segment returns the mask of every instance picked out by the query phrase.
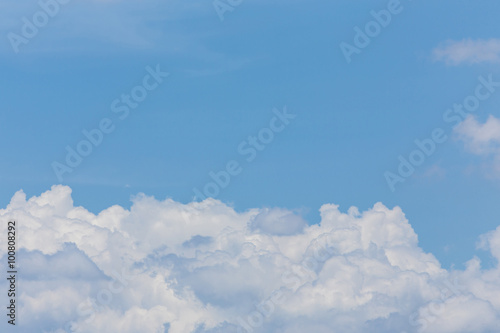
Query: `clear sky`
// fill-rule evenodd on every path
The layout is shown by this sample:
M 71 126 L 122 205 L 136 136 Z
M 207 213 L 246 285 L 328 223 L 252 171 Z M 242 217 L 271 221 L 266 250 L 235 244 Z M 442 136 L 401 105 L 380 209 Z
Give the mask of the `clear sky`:
M 475 92 L 479 76 L 500 81 L 498 1 L 403 1 L 398 5 L 385 1 L 244 1 L 228 10 L 228 5 L 216 8 L 211 1 L 72 1 L 63 5 L 44 23 L 32 37 L 23 36 L 24 16 L 31 22 L 40 8 L 36 1 L 2 2 L 0 53 L 0 87 L 1 97 L 0 147 L 4 155 L 0 163 L 0 206 L 5 207 L 15 192 L 22 189 L 30 196 L 37 195 L 60 183 L 71 186 L 75 203 L 96 213 L 114 204 L 130 207 L 130 197 L 142 192 L 160 199 L 170 198 L 187 204 L 211 180 L 209 173 L 226 169 L 228 161 L 236 161 L 241 169 L 215 197 L 242 211 L 255 207 L 281 207 L 299 211 L 310 223 L 318 223 L 321 204 L 336 203 L 344 213 L 351 206 L 367 209 L 379 201 L 389 207 L 400 206 L 419 237 L 421 247 L 435 255 L 445 267 L 460 266 L 474 255 L 485 255 L 475 247 L 478 236 L 498 226 L 500 213 L 500 183 L 497 173 L 488 171 L 488 157 L 471 153 L 453 130 L 453 124 L 442 119 L 446 110 Z M 400 154 L 407 159 L 416 146 L 413 140 L 429 138 L 435 128 L 442 128 L 448 138 L 403 182 L 398 182 L 392 192 L 383 173 L 387 171 L 397 174 Z M 60 180 L 54 171 L 53 162 L 65 163 L 67 145 L 74 149 L 85 137 L 81 131 L 97 128 L 104 117 L 112 120 L 113 132 L 103 135 L 102 143 Z M 113 112 L 112 103 L 143 83 L 148 68 L 170 73 L 122 120 L 125 111 Z M 356 26 L 364 31 L 374 17 L 372 13 L 394 6 L 390 17 L 365 47 L 362 36 L 357 51 L 345 56 L 345 43 L 355 47 Z M 257 136 L 284 107 L 294 118 L 266 144 L 254 147 L 255 158 L 250 161 L 251 136 Z M 483 101 L 475 113 L 478 124 L 484 124 L 490 115 L 500 117 L 500 90 Z M 33 35 L 29 27 L 24 27 L 24 34 Z M 260 134 L 268 140 L 270 132 Z
M 500 203 L 500 1 L 398 0 L 368 1 L 336 0 L 34 0 L 0 1 L 0 218 L 5 231 L 9 220 L 17 220 L 19 269 L 17 302 L 20 332 L 89 332 L 156 333 L 305 332 L 444 333 L 500 331 Z M 10 281 L 0 281 L 1 305 L 5 309 Z M 7 263 L 7 239 L 1 231 L 0 260 Z M 2 319 L 0 331 L 13 328 Z

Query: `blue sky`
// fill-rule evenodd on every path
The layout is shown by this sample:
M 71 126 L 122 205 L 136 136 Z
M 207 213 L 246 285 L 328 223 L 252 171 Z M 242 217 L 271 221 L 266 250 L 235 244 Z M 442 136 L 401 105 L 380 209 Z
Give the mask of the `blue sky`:
M 462 264 L 476 254 L 488 259 L 488 255 L 475 249 L 478 236 L 498 226 L 500 212 L 500 181 L 480 171 L 483 159 L 467 152 L 460 140 L 450 139 L 440 146 L 409 179 L 391 193 L 383 174 L 398 169 L 398 155 L 407 156 L 415 147 L 414 140 L 428 138 L 433 128 L 442 127 L 451 138 L 454 129 L 441 118 L 445 110 L 474 92 L 480 75 L 500 78 L 500 62 L 487 60 L 471 63 L 466 60 L 454 64 L 435 58 L 434 51 L 448 41 L 497 39 L 499 3 L 492 1 L 402 1 L 402 10 L 348 65 L 339 46 L 341 42 L 353 43 L 355 25 L 363 28 L 372 18 L 369 11 L 387 8 L 387 1 L 358 2 L 346 1 L 246 1 L 220 19 L 210 1 L 112 1 L 71 1 L 15 54 L 7 38 L 0 41 L 2 108 L 0 126 L 0 145 L 4 155 L 1 164 L 0 204 L 6 206 L 15 192 L 22 188 L 29 196 L 38 195 L 59 182 L 50 163 L 64 160 L 67 145 L 74 147 L 83 138 L 82 130 L 95 128 L 103 117 L 113 119 L 117 128 L 61 183 L 72 187 L 75 204 L 84 206 L 95 213 L 114 204 L 130 206 L 130 197 L 142 192 L 160 199 L 169 198 L 186 203 L 193 199 L 193 188 L 201 188 L 210 181 L 209 172 L 223 170 L 230 159 L 240 161 L 243 169 L 216 198 L 233 205 L 239 212 L 254 207 L 280 207 L 299 210 L 312 224 L 320 221 L 318 209 L 324 203 L 338 203 L 342 212 L 354 205 L 365 210 L 377 202 L 402 208 L 419 237 L 422 248 L 434 254 L 445 267 Z M 111 102 L 142 82 L 147 66 L 157 66 L 171 75 L 122 121 L 110 109 Z M 275 109 L 284 109 L 298 116 L 250 163 L 237 150 L 239 144 L 268 125 Z M 24 1 L 16 5 L 3 3 L 3 34 L 21 31 L 23 15 L 29 17 L 40 9 L 35 1 Z M 490 114 L 499 118 L 500 92 L 483 102 L 476 116 L 483 123 Z
M 500 267 L 500 120 L 500 2 L 400 0 L 368 1 L 111 0 L 56 0 L 0 2 L 0 104 L 0 219 L 20 221 L 19 252 L 23 284 L 20 297 L 21 330 L 54 332 L 71 322 L 87 327 L 80 332 L 231 332 L 248 324 L 256 303 L 272 301 L 278 291 L 287 298 L 254 332 L 330 332 L 334 329 L 353 332 L 500 332 Z M 115 299 L 83 314 L 81 308 L 110 289 Z M 130 285 L 115 293 L 117 271 L 130 276 Z M 462 286 L 443 296 L 442 286 L 458 279 Z M 426 314 L 436 301 L 441 302 L 438 320 Z M 0 239 L 0 257 L 5 260 L 5 238 Z M 322 250 L 329 252 L 326 258 L 317 259 Z M 203 198 L 211 193 L 219 201 Z M 295 272 L 306 267 L 306 275 Z M 316 267 L 305 265 L 310 258 Z

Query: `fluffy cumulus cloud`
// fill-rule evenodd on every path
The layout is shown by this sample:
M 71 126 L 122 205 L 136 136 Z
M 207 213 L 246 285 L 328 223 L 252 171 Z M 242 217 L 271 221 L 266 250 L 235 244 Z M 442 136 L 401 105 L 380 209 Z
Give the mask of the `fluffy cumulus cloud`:
M 470 64 L 487 62 L 494 63 L 500 62 L 500 39 L 477 40 L 469 39 L 465 39 L 460 41 L 448 41 L 442 44 L 433 50 L 433 58 L 437 61 L 443 61 L 449 65 L 459 65 L 463 63 Z
M 500 119 L 490 115 L 484 123 L 480 123 L 475 117 L 470 116 L 455 128 L 454 131 L 458 138 L 460 140 L 464 143 L 466 150 L 473 154 L 481 156 L 487 159 L 486 171 L 490 174 L 500 176 Z
M 10 220 L 17 221 L 19 269 L 19 332 L 118 332 L 125 333 L 276 332 L 291 333 L 308 332 L 498 332 L 500 328 L 500 271 L 498 267 L 483 269 L 478 259 L 470 259 L 464 271 L 449 271 L 442 268 L 436 258 L 419 247 L 417 236 L 400 208 L 389 209 L 379 202 L 363 213 L 354 207 L 343 213 L 334 203 L 321 206 L 321 223 L 309 225 L 293 212 L 282 209 L 255 209 L 239 212 L 219 201 L 211 199 L 187 204 L 140 195 L 134 198 L 130 209 L 112 206 L 96 215 L 83 208 L 74 206 L 69 187 L 55 186 L 47 192 L 28 199 L 22 191 L 16 193 L 8 206 L 0 211 L 2 226 Z M 480 244 L 500 260 L 500 228 L 481 237 Z M 0 240 L 0 255 L 6 260 L 6 241 L 3 236 Z M 1 281 L 0 288 L 6 290 L 6 282 Z

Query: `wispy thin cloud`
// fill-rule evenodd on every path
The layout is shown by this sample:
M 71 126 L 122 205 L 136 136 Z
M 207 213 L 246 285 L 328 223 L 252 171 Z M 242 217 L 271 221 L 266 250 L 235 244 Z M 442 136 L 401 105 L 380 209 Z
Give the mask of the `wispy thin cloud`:
M 488 161 L 485 166 L 487 171 L 487 174 L 494 177 L 500 177 L 500 119 L 490 115 L 486 122 L 480 124 L 475 117 L 470 116 L 464 120 L 461 124 L 456 127 L 454 131 L 460 141 L 464 143 L 466 150 L 473 154 L 486 158 Z
M 486 122 L 482 124 L 474 117 L 470 116 L 455 128 L 455 132 L 464 143 L 465 143 L 467 150 L 477 155 L 487 155 L 500 151 L 500 119 L 490 115 Z
M 465 40 L 457 41 L 449 40 L 436 47 L 433 51 L 433 59 L 436 61 L 443 61 L 448 65 L 455 66 L 463 64 L 492 63 L 496 63 L 500 62 L 500 39 L 491 39 L 485 40 L 479 39 L 475 40 L 471 39 L 463 39 Z

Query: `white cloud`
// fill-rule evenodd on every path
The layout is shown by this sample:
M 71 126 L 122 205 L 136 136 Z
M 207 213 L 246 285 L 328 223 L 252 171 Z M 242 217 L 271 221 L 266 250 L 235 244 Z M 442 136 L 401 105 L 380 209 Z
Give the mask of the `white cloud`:
M 135 196 L 130 210 L 115 205 L 95 215 L 81 207 L 74 207 L 69 187 L 56 186 L 39 196 L 27 199 L 22 191 L 16 193 L 8 206 L 0 211 L 0 221 L 17 220 L 20 272 L 20 331 L 63 332 L 62 328 L 71 322 L 77 332 L 153 332 L 185 333 L 190 332 L 246 332 L 244 328 L 254 324 L 253 332 L 327 332 L 338 331 L 361 332 L 491 332 L 500 330 L 500 268 L 483 270 L 478 259 L 469 260 L 465 271 L 448 271 L 442 268 L 436 258 L 419 248 L 417 236 L 399 208 L 390 209 L 379 203 L 361 214 L 354 206 L 344 213 L 331 203 L 321 207 L 321 224 L 308 226 L 298 215 L 283 209 L 254 209 L 241 213 L 216 200 L 209 199 L 199 203 L 181 204 L 169 199 L 161 201 L 144 195 Z M 482 246 L 500 260 L 500 228 L 481 237 Z M 0 240 L 0 255 L 5 260 L 6 241 L 3 236 Z M 6 290 L 7 284 L 1 281 L 0 290 Z
M 289 211 L 282 209 L 275 208 L 273 209 L 264 209 L 257 215 L 253 218 L 250 224 L 252 230 L 258 230 L 271 235 L 292 235 L 302 231 L 307 224 L 301 217 Z
M 475 117 L 470 116 L 466 119 L 453 130 L 459 139 L 464 142 L 466 150 L 476 155 L 483 156 L 489 160 L 486 166 L 487 172 L 497 176 L 500 175 L 500 119 L 490 115 L 486 122 L 482 124 L 478 122 Z
M 484 124 L 480 124 L 475 117 L 470 116 L 455 128 L 455 132 L 459 135 L 460 139 L 465 143 L 468 150 L 475 154 L 480 155 L 495 153 L 500 147 L 500 120 L 491 115 Z
M 487 62 L 494 63 L 500 62 L 500 39 L 477 40 L 469 39 L 465 39 L 460 41 L 454 41 L 450 40 L 442 44 L 433 50 L 433 58 L 437 61 L 443 61 L 449 65 L 459 65 L 463 63 L 471 64 Z

